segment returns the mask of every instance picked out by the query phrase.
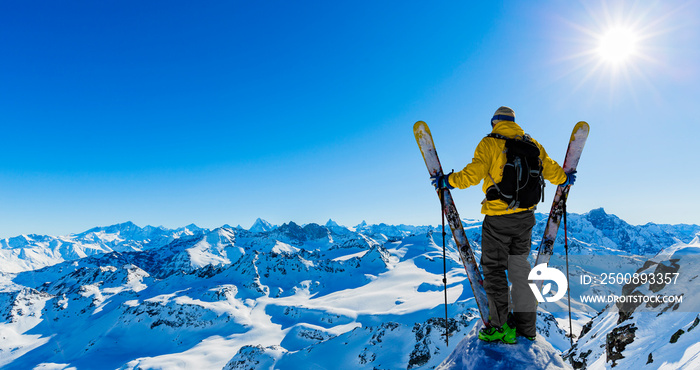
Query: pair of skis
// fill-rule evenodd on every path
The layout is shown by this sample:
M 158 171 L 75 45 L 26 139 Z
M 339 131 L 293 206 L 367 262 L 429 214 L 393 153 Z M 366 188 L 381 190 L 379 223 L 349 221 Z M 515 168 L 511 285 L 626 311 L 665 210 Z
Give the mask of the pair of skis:
M 459 216 L 449 189 L 442 189 L 437 191 L 441 199 L 443 215 L 446 216 L 454 239 L 469 280 L 484 326 L 489 326 L 489 311 L 488 302 L 483 285 L 483 277 L 465 233 Z M 547 263 L 553 253 L 553 246 L 563 214 L 566 200 L 571 186 L 562 187 L 558 185 L 542 241 L 538 249 L 536 264 Z M 431 176 L 439 175 L 444 173 L 441 166 L 435 147 L 431 133 L 426 123 L 418 120 L 413 127 L 414 134 L 428 170 Z M 564 171 L 568 173 L 575 170 L 587 138 L 589 130 L 589 126 L 586 122 L 582 121 L 577 123 L 571 135 L 563 167 Z M 445 324 L 447 329 L 447 319 Z

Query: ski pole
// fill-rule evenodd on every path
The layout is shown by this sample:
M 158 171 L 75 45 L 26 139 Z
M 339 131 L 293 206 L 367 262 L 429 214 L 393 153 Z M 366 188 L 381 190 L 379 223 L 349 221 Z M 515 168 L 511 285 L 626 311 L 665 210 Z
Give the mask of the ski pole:
M 449 346 L 448 316 L 448 302 L 447 289 L 446 266 L 446 244 L 445 237 L 446 239 L 445 225 L 444 202 L 444 193 L 445 189 L 440 189 L 441 212 L 442 220 L 442 235 L 443 257 L 443 282 L 444 286 L 445 306 L 445 334 L 446 346 Z
M 570 334 L 569 336 L 571 345 L 573 348 L 573 332 L 572 328 L 571 307 L 569 276 L 568 246 L 568 232 L 566 202 L 566 200 L 563 204 L 563 216 L 565 235 L 565 251 L 566 261 L 567 283 L 567 292 L 568 308 L 568 312 L 570 328 Z

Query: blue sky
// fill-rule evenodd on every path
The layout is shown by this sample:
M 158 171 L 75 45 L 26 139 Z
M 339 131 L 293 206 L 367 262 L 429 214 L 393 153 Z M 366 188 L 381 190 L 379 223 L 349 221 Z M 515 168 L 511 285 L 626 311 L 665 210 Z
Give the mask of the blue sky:
M 0 124 L 3 133 L 0 151 L 0 238 L 30 233 L 62 235 L 129 220 L 144 225 L 217 227 L 226 224 L 249 227 L 258 216 L 271 222 L 324 223 L 330 218 L 349 227 L 365 221 L 372 223 L 438 224 L 441 211 L 411 131 L 415 120 L 429 123 L 445 170 L 461 169 L 470 161 L 477 142 L 490 131 L 489 118 L 500 105 L 511 106 L 524 129 L 544 145 L 555 160 L 562 162 L 571 128 L 579 119 L 589 121 L 592 131 L 579 166 L 579 179 L 569 198 L 569 211 L 582 213 L 601 206 L 631 223 L 700 223 L 700 202 L 695 147 L 700 130 L 697 108 L 700 95 L 700 5 L 697 1 L 621 2 L 552 0 L 539 2 L 433 2 L 209 1 L 200 3 L 179 1 L 10 1 L 0 3 Z M 633 30 L 636 50 L 619 64 L 612 64 L 596 51 L 602 36 L 615 27 Z M 481 186 L 454 192 L 457 206 L 463 218 L 480 219 Z M 540 211 L 547 212 L 555 188 L 550 184 Z

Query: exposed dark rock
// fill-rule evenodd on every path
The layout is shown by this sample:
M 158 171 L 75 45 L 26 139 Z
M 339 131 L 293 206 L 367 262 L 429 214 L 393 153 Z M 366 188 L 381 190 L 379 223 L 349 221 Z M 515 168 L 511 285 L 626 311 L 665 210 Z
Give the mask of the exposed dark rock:
M 614 328 L 606 337 L 606 354 L 607 362 L 612 362 L 611 366 L 613 367 L 617 365 L 616 361 L 625 357 L 621 354 L 627 346 L 634 341 L 635 335 L 637 328 L 634 324 L 630 324 L 620 327 Z

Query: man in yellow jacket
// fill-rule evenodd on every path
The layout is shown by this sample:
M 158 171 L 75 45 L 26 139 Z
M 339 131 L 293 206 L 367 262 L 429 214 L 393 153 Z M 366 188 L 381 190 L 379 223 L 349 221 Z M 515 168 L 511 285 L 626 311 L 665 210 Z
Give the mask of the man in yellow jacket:
M 485 216 L 482 227 L 482 251 L 481 264 L 484 275 L 484 288 L 488 297 L 491 327 L 482 329 L 479 334 L 479 338 L 486 341 L 494 341 L 499 340 L 506 343 L 516 343 L 516 334 L 534 340 L 536 333 L 536 314 L 537 302 L 528 284 L 528 277 L 531 267 L 527 260 L 531 247 L 531 232 L 535 224 L 534 205 L 526 208 L 520 208 L 514 203 L 510 204 L 489 195 L 482 203 L 482 212 Z M 486 137 L 477 145 L 473 159 L 464 169 L 458 172 L 433 177 L 433 184 L 438 188 L 465 188 L 478 184 L 483 180 L 482 188 L 485 194 L 490 194 L 503 178 L 503 169 L 507 161 L 504 138 L 525 138 L 524 130 L 515 122 L 515 113 L 510 107 L 500 107 L 492 118 L 492 134 Z M 568 174 L 553 160 L 547 154 L 543 146 L 534 140 L 528 137 L 538 148 L 542 176 L 553 184 L 564 186 L 572 184 L 575 180 L 575 172 Z M 508 280 L 512 283 L 512 289 L 509 293 Z M 512 300 L 513 314 L 509 306 Z

